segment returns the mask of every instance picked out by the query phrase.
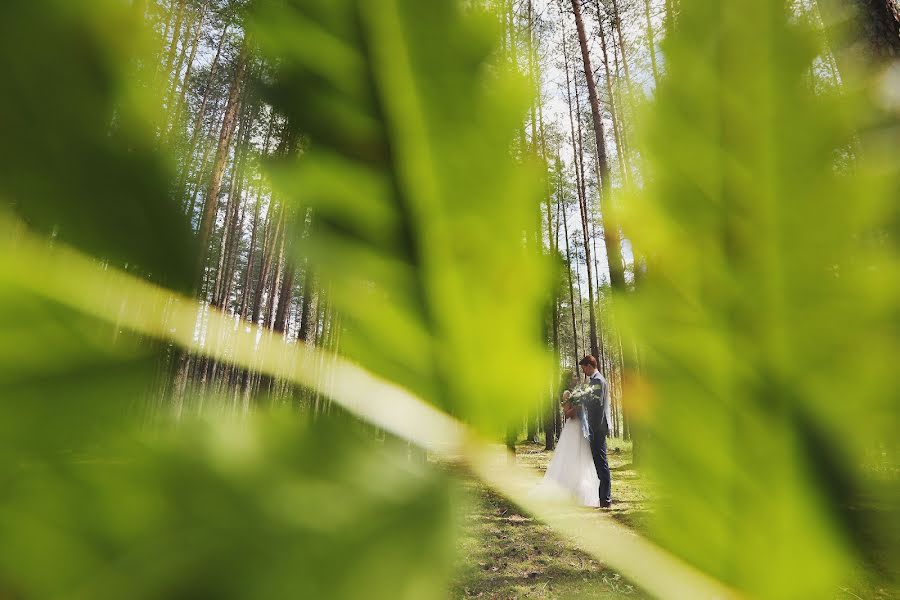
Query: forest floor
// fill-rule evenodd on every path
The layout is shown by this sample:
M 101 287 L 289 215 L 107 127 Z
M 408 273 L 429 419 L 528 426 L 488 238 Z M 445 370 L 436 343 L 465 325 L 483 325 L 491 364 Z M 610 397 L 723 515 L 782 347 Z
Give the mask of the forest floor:
M 520 512 L 517 507 L 473 477 L 464 477 L 461 482 L 471 498 L 470 509 L 464 517 L 464 529 L 458 541 L 456 573 L 450 593 L 450 598 L 517 599 L 596 598 L 601 599 L 650 597 L 621 576 L 565 541 L 546 525 Z M 603 518 L 600 512 L 605 512 L 621 523 L 637 530 L 646 530 L 651 511 L 657 499 L 652 481 L 633 467 L 630 444 L 611 439 L 609 459 L 612 473 L 614 504 L 610 511 L 596 511 L 596 518 Z M 832 600 L 887 600 L 895 597 L 896 589 L 887 589 L 881 584 L 864 576 L 835 592 Z M 541 444 L 522 442 L 516 448 L 517 462 L 544 471 L 551 457 Z
M 460 561 L 451 594 L 453 598 L 510 599 L 515 598 L 647 598 L 645 594 L 616 573 L 563 540 L 546 525 L 520 513 L 516 507 L 477 480 L 468 477 L 462 483 L 473 498 L 471 511 L 465 516 L 465 529 L 459 540 L 458 554 Z M 607 513 L 623 524 L 640 529 L 646 520 L 652 499 L 652 487 L 640 473 L 632 468 L 630 444 L 611 439 L 609 459 L 613 480 L 614 505 Z M 517 462 L 544 471 L 552 453 L 544 451 L 543 444 L 525 442 L 517 446 Z M 596 518 L 603 518 L 598 510 Z

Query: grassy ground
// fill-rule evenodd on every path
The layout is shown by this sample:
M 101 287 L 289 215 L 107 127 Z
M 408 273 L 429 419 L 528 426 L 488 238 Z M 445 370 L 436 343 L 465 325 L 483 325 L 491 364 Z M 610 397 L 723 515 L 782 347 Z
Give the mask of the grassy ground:
M 471 493 L 475 503 L 466 519 L 466 530 L 460 540 L 460 562 L 451 597 L 458 598 L 508 599 L 513 598 L 646 598 L 644 594 L 616 573 L 564 542 L 546 526 L 518 512 L 515 507 L 476 480 L 466 479 L 463 484 Z M 611 512 L 614 518 L 631 526 L 640 527 L 645 520 L 652 495 L 648 483 L 631 466 L 630 445 L 615 442 L 609 456 L 613 479 L 613 494 L 616 501 Z M 543 445 L 524 443 L 517 447 L 517 462 L 545 470 L 551 454 L 543 451 Z
M 458 563 L 450 598 L 512 599 L 525 598 L 547 599 L 554 598 L 645 598 L 649 597 L 619 575 L 562 540 L 548 527 L 524 515 L 513 505 L 473 478 L 467 476 L 461 481 L 473 502 L 465 518 L 465 530 L 459 540 Z M 613 480 L 614 507 L 608 512 L 615 520 L 638 530 L 645 530 L 651 509 L 657 501 L 651 482 L 631 465 L 631 445 L 612 440 L 609 457 Z M 898 597 L 896 587 L 862 574 L 832 594 L 832 600 L 886 600 Z M 523 443 L 517 446 L 517 461 L 544 471 L 552 453 L 543 452 L 543 444 Z M 599 511 L 587 514 L 586 518 L 602 518 Z

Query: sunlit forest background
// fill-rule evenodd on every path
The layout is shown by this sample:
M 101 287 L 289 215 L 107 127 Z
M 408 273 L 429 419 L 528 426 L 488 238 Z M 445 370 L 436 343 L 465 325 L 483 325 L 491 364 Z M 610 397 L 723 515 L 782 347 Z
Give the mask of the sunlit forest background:
M 898 478 L 900 323 L 900 3 L 888 0 L 6 0 L 0 4 L 0 481 L 0 598 L 428 598 L 435 597 L 900 598 L 900 482 Z M 606 513 L 537 503 L 527 495 L 562 430 L 561 394 L 585 354 L 594 355 L 611 386 L 614 508 Z

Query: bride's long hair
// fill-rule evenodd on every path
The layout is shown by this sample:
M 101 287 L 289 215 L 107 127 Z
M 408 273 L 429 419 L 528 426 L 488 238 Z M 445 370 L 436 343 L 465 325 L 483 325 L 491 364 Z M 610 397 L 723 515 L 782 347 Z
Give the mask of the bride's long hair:
M 571 391 L 579 384 L 579 378 L 576 371 L 563 371 L 561 375 L 561 383 L 559 393 L 560 397 L 564 391 Z

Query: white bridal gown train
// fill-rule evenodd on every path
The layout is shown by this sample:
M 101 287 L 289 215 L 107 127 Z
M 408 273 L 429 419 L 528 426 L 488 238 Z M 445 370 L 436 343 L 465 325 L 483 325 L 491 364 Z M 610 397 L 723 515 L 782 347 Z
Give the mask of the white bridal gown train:
M 560 490 L 574 497 L 577 502 L 584 506 L 599 507 L 599 481 L 588 441 L 583 435 L 579 418 L 570 418 L 564 423 L 556 449 L 549 464 L 542 482 L 534 492 L 543 495 L 557 495 Z

